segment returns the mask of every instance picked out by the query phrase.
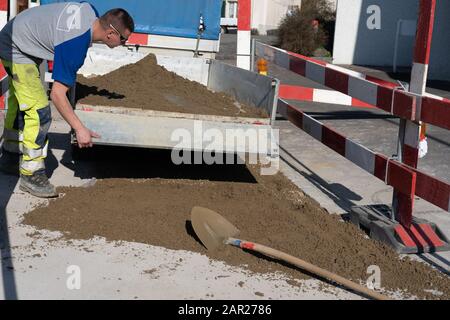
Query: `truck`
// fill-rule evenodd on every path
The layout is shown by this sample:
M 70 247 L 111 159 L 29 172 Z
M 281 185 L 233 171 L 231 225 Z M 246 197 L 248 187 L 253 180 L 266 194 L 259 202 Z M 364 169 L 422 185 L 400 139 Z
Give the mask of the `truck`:
M 220 24 L 222 32 L 223 33 L 228 33 L 229 29 L 233 28 L 237 28 L 237 16 L 238 4 L 237 0 L 223 0 L 222 4 L 221 17 Z
M 118 7 L 123 8 L 132 14 L 135 21 L 135 32 L 126 44 L 128 48 L 141 51 L 183 56 L 191 56 L 197 50 L 202 55 L 209 58 L 215 58 L 215 54 L 219 51 L 220 37 L 221 0 L 192 0 L 188 1 L 176 0 L 168 0 L 164 1 L 156 0 L 111 0 L 105 1 L 91 0 L 89 1 L 102 14 L 108 9 Z M 35 6 L 49 4 L 57 2 L 71 2 L 67 0 L 2 0 L 0 4 L 0 28 L 4 26 L 7 21 L 22 11 Z M 204 27 L 202 31 L 199 30 L 202 23 Z M 73 2 L 84 2 L 81 0 L 74 0 Z

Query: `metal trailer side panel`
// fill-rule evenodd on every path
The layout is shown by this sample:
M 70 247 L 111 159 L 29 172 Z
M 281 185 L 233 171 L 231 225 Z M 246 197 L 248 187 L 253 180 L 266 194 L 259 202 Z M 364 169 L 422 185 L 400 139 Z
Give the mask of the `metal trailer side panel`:
M 235 116 L 225 116 L 201 114 L 174 112 L 152 110 L 148 110 L 136 108 L 101 106 L 96 106 L 85 104 L 76 104 L 76 111 L 97 112 L 130 115 L 145 117 L 153 117 L 176 118 L 207 121 L 225 123 L 238 123 L 258 125 L 269 125 L 271 120 L 264 118 L 237 117 Z
M 239 102 L 255 106 L 266 110 L 272 120 L 272 125 L 275 118 L 278 94 L 279 81 L 277 79 L 261 75 L 213 60 L 200 58 L 184 57 L 160 55 L 156 55 L 157 63 L 165 68 L 169 71 L 173 72 L 182 77 L 203 84 L 209 89 L 216 92 L 223 92 L 229 94 Z M 89 51 L 84 64 L 80 71 L 85 76 L 96 75 L 102 75 L 112 71 L 124 65 L 135 62 L 145 57 L 147 55 L 122 49 L 109 49 L 104 46 L 94 45 Z
M 217 92 L 224 92 L 231 95 L 239 102 L 265 109 L 270 117 L 272 126 L 276 117 L 278 94 L 279 84 L 279 80 L 266 76 L 219 62 L 212 59 L 209 71 L 208 89 Z
M 96 144 L 170 149 L 177 148 L 195 151 L 214 150 L 221 153 L 276 154 L 277 141 L 268 118 L 249 118 L 177 113 L 123 107 L 93 106 L 78 104 L 75 111 L 78 116 L 88 128 L 100 134 L 102 138 L 93 140 Z M 238 102 L 262 108 L 268 112 L 273 120 L 276 113 L 276 108 L 278 81 L 274 79 L 218 62 L 204 59 L 157 56 L 158 64 L 162 65 L 167 69 L 185 77 L 201 82 L 205 82 L 205 76 L 209 76 L 208 81 L 208 90 L 227 93 L 234 97 Z M 182 141 L 178 141 L 181 137 L 187 137 Z
M 87 51 L 87 56 L 82 67 L 78 72 L 87 77 L 95 75 L 103 75 L 113 71 L 123 66 L 134 63 L 146 57 L 149 53 L 134 52 L 130 51 L 125 48 L 119 48 L 111 49 L 101 44 L 95 44 Z M 191 57 L 175 56 L 170 56 L 155 54 L 157 64 L 176 74 L 189 80 L 198 82 L 206 86 L 208 81 L 209 67 L 209 60 L 205 59 L 195 59 Z M 50 74 L 47 79 L 50 80 Z
M 91 111 L 75 110 L 76 114 L 86 126 L 100 135 L 101 139 L 94 139 L 94 143 L 101 145 L 115 145 L 147 148 L 170 149 L 180 149 L 192 151 L 214 151 L 220 153 L 241 153 L 270 155 L 273 151 L 275 142 L 271 126 L 267 125 L 257 125 L 246 123 L 238 123 L 163 117 L 151 117 L 129 114 L 121 114 Z
M 208 81 L 210 64 L 210 60 L 206 59 L 202 59 L 185 57 L 179 57 L 160 55 L 156 55 L 158 65 L 161 65 L 169 71 L 173 72 L 180 76 L 190 80 L 195 81 L 204 85 L 207 86 Z

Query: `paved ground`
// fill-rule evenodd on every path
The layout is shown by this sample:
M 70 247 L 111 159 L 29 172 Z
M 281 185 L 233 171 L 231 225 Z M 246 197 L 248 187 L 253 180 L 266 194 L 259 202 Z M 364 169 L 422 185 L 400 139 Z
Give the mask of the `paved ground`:
M 319 290 L 317 280 L 303 282 L 300 287 L 290 284 L 276 276 L 246 275 L 241 269 L 228 267 L 191 252 L 169 250 L 162 248 L 133 243 L 106 243 L 101 239 L 66 243 L 55 233 L 43 234 L 36 239 L 32 228 L 21 225 L 22 216 L 33 206 L 42 202 L 19 191 L 17 187 L 17 179 L 0 175 L 0 243 L 2 271 L 0 278 L 0 298 L 43 299 L 95 298 L 112 299 L 122 298 L 131 299 L 325 299 L 354 299 L 359 297 L 339 289 Z M 328 149 L 289 123 L 281 119 L 276 125 L 281 129 L 282 171 L 302 189 L 317 200 L 332 213 L 344 213 L 354 204 L 390 203 L 391 190 L 383 183 Z M 375 150 L 389 155 L 393 153 L 395 140 L 396 120 L 371 110 L 357 109 L 333 105 L 305 104 L 301 103 L 300 107 L 336 128 L 341 132 Z M 71 160 L 67 125 L 57 116 L 51 128 L 51 154 L 48 160 L 52 172 L 51 181 L 57 185 L 81 185 L 87 182 L 86 177 L 82 180 L 76 172 L 84 169 L 75 167 Z M 430 134 L 430 153 L 420 164 L 421 168 L 450 181 L 448 166 L 450 161 L 449 145 L 450 137 L 447 133 L 431 127 Z M 441 225 L 450 237 L 450 215 L 418 199 L 415 215 L 429 219 Z M 271 73 L 284 82 L 312 86 L 317 85 L 288 72 L 271 67 Z M 435 254 L 421 257 L 448 273 L 450 254 Z M 227 61 L 232 61 L 235 43 L 232 36 L 224 35 L 220 57 Z M 81 273 L 81 290 L 68 290 L 67 282 L 73 285 L 78 266 Z M 3 124 L 0 120 L 0 131 Z
M 297 286 L 278 275 L 269 275 L 265 276 L 246 273 L 243 269 L 226 266 L 222 263 L 210 260 L 206 257 L 192 252 L 169 250 L 164 248 L 135 243 L 121 242 L 106 242 L 102 239 L 67 242 L 61 239 L 58 233 L 43 233 L 38 236 L 33 228 L 21 224 L 22 216 L 34 206 L 45 202 L 32 197 L 18 190 L 17 178 L 7 176 L 0 174 L 0 220 L 1 240 L 0 244 L 2 272 L 0 276 L 0 298 L 18 299 L 239 299 L 359 299 L 359 297 L 345 291 L 325 285 L 325 291 L 318 288 L 322 283 L 317 280 L 302 281 Z M 47 164 L 52 183 L 59 186 L 72 185 L 79 186 L 89 181 L 90 177 L 86 177 L 82 172 L 93 171 L 78 167 L 72 161 L 68 136 L 69 128 L 57 115 L 50 130 L 51 152 Z M 69 290 L 78 283 L 73 280 L 79 270 L 81 275 L 81 289 Z M 141 172 L 129 172 L 131 177 L 141 177 Z M 111 177 L 121 176 L 122 172 L 111 172 Z M 140 159 L 129 159 L 132 164 Z M 0 120 L 0 129 L 4 123 Z

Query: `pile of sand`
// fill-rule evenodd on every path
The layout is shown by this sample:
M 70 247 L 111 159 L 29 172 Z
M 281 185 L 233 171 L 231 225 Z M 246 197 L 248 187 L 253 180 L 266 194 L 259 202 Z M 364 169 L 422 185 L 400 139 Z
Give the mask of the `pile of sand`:
M 102 236 L 110 240 L 121 240 L 137 242 L 169 248 L 199 252 L 232 265 L 247 265 L 247 269 L 257 272 L 281 271 L 295 278 L 306 278 L 301 271 L 232 247 L 224 247 L 223 251 L 211 255 L 196 238 L 190 224 L 190 210 L 195 206 L 202 206 L 217 211 L 241 230 L 241 238 L 260 243 L 281 250 L 348 278 L 365 282 L 369 275 L 367 271 L 369 266 L 376 265 L 381 269 L 381 286 L 394 290 L 400 289 L 423 298 L 450 299 L 450 279 L 427 265 L 407 259 L 401 260 L 393 250 L 379 243 L 366 238 L 365 234 L 349 223 L 342 221 L 339 216 L 329 214 L 317 203 L 305 195 L 283 175 L 261 176 L 257 167 L 235 166 L 171 165 L 169 152 L 164 159 L 142 151 L 137 155 L 128 153 L 112 162 L 103 162 L 97 158 L 92 162 L 98 169 L 96 176 L 101 178 L 93 188 L 60 188 L 60 192 L 67 193 L 64 197 L 51 201 L 49 206 L 36 209 L 26 215 L 24 222 L 42 229 L 66 232 L 66 238 L 85 239 Z M 433 296 L 428 289 L 443 292 L 440 297 Z M 123 179 L 119 177 L 137 177 L 136 172 L 141 172 L 139 179 Z M 124 158 L 128 159 L 124 168 Z
M 105 75 L 88 78 L 78 74 L 77 85 L 77 103 L 93 105 L 113 106 L 162 111 L 200 114 L 224 116 L 253 117 L 257 118 L 268 117 L 267 113 L 261 109 L 240 104 L 227 94 L 210 92 L 204 85 L 183 78 L 157 64 L 154 54 L 150 54 L 136 63 L 124 66 Z

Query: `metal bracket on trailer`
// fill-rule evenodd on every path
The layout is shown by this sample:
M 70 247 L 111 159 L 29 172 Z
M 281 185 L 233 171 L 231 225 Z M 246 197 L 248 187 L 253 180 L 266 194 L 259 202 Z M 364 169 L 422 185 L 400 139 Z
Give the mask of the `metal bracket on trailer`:
M 450 250 L 450 242 L 437 225 L 426 220 L 422 219 L 414 218 L 410 228 L 406 228 L 396 221 L 390 219 L 392 208 L 386 205 L 368 205 L 364 206 L 353 206 L 350 212 L 350 221 L 356 225 L 369 231 L 369 235 L 371 238 L 387 244 L 394 248 L 397 253 L 404 254 L 408 254 L 425 253 Z

